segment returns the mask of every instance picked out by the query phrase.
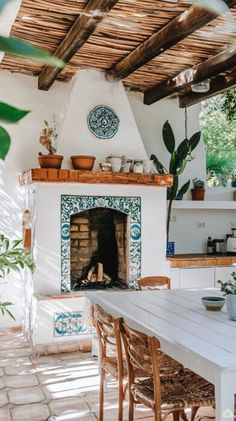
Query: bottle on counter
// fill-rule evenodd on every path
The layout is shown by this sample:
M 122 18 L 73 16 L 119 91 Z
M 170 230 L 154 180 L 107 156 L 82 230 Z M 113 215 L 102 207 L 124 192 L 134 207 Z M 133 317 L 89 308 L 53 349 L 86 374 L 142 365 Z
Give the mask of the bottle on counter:
M 207 254 L 214 254 L 214 246 L 213 242 L 212 237 L 208 237 L 207 244 Z

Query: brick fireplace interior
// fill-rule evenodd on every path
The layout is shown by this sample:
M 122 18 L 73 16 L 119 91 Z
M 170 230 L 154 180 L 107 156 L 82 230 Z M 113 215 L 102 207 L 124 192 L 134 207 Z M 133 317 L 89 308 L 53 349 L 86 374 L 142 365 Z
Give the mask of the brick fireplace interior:
M 78 290 L 92 288 L 128 288 L 129 243 L 128 232 L 129 216 L 117 210 L 106 208 L 95 208 L 72 215 L 70 219 L 70 236 L 71 258 L 71 290 Z

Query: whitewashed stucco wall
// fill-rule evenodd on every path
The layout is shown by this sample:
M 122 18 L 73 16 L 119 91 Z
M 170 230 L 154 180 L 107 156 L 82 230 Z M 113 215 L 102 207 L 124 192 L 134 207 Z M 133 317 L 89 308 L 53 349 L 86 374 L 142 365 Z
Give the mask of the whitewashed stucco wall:
M 66 113 L 59 149 L 67 158 L 72 154 L 91 153 L 91 148 L 100 159 L 111 153 L 115 154 L 120 148 L 120 153 L 142 158 L 146 156 L 145 148 L 148 156 L 153 152 L 166 162 L 168 155 L 163 147 L 161 132 L 163 123 L 168 119 L 171 123 L 178 140 L 182 140 L 184 136 L 184 113 L 173 100 L 162 101 L 151 106 L 143 105 L 141 95 L 130 92 L 125 95 L 123 88 L 120 84 L 111 85 L 94 72 L 84 72 L 75 83 L 76 90 L 70 97 L 72 84 L 55 83 L 51 89 L 47 92 L 37 90 L 37 78 L 13 74 L 6 71 L 0 71 L 0 101 L 5 101 L 13 105 L 32 110 L 30 114 L 17 125 L 7 125 L 12 138 L 12 145 L 5 163 L 0 162 L 0 209 L 1 213 L 0 230 L 12 238 L 21 236 L 22 195 L 22 191 L 18 186 L 18 176 L 21 171 L 37 166 L 37 156 L 40 149 L 38 141 L 39 133 L 43 124 L 43 120 L 51 118 L 53 113 L 57 114 L 61 120 Z M 106 142 L 98 140 L 88 131 L 85 120 L 88 110 L 104 101 L 115 109 L 121 119 L 121 130 L 118 138 Z M 189 211 L 187 218 L 177 216 L 177 223 L 172 223 L 171 234 L 177 245 L 177 252 L 201 251 L 207 234 L 214 235 L 214 226 L 209 230 L 210 212 L 203 216 L 206 223 L 206 229 L 196 230 L 196 222 Z M 1 286 L 1 298 L 15 302 L 14 311 L 17 319 L 16 324 L 20 322 L 22 315 L 21 282 L 14 274 L 14 281 L 10 278 L 8 283 L 4 280 Z M 203 143 L 196 151 L 196 158 L 190 164 L 183 178 L 205 177 L 205 157 Z M 215 223 L 218 228 L 218 236 L 228 230 L 235 217 L 225 212 L 221 212 Z M 189 134 L 199 129 L 198 119 L 199 107 L 189 108 Z M 183 236 L 184 229 L 195 234 L 185 239 L 180 243 L 179 238 Z M 13 325 L 10 319 L 0 319 L 0 325 Z M 69 167 L 69 161 L 65 160 L 65 165 Z M 128 103 L 127 96 L 130 102 L 131 108 Z

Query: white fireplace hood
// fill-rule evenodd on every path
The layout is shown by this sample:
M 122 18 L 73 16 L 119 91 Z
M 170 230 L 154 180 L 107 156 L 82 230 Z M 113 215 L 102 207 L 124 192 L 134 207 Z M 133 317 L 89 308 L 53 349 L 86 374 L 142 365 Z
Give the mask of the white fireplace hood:
M 138 159 L 146 159 L 148 158 L 131 109 L 125 90 L 121 82 L 109 82 L 105 80 L 102 72 L 81 70 L 75 78 L 73 83 L 61 129 L 60 138 L 58 144 L 58 151 L 64 156 L 63 167 L 71 168 L 70 156 L 75 155 L 91 155 L 96 156 L 96 160 L 94 170 L 98 169 L 99 162 L 103 161 L 106 156 L 111 155 L 117 156 L 126 155 L 127 158 Z M 106 105 L 112 108 L 117 115 L 120 121 L 119 128 L 116 134 L 110 139 L 100 139 L 90 132 L 87 123 L 87 118 L 89 113 L 94 107 L 99 105 Z

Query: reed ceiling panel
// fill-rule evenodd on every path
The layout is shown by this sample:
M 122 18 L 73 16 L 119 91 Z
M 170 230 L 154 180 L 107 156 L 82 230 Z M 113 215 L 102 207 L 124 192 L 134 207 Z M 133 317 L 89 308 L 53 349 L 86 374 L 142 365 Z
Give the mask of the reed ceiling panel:
M 190 4 L 188 0 L 178 2 L 147 0 L 120 0 L 112 10 L 106 16 L 89 39 L 60 74 L 58 79 L 68 81 L 81 68 L 93 68 L 106 70 L 119 61 L 154 33 L 163 27 L 169 22 L 188 8 Z M 236 10 L 234 7 L 228 17 L 227 26 L 222 18 L 216 19 L 202 29 L 197 31 L 134 72 L 124 80 L 125 85 L 133 89 L 145 90 L 185 69 L 201 62 L 225 48 L 236 40 L 235 32 L 229 24 L 230 20 L 236 21 Z M 17 17 L 11 31 L 12 36 L 26 40 L 39 47 L 54 53 L 87 3 L 83 0 L 23 0 Z M 29 75 L 39 75 L 43 66 L 39 63 L 26 59 L 5 55 L 0 68 Z

